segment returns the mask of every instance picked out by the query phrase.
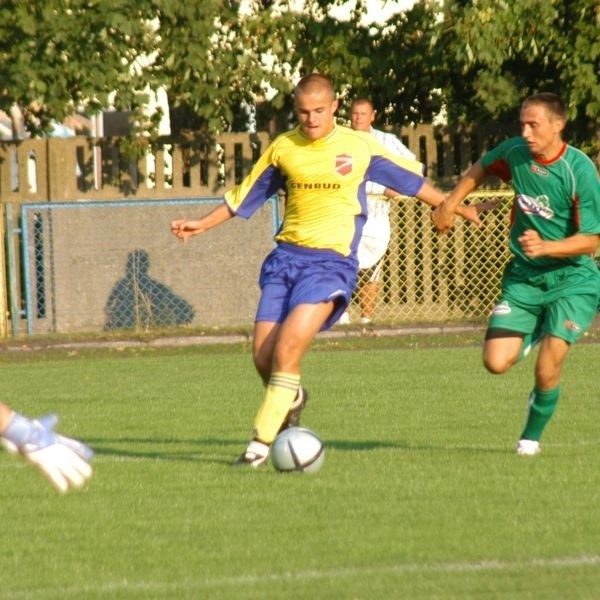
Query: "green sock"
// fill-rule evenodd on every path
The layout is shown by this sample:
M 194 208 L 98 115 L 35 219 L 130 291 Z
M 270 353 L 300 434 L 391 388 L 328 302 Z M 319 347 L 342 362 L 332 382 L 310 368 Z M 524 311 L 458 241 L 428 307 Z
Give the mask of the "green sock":
M 539 441 L 545 427 L 554 413 L 560 394 L 560 387 L 558 386 L 550 390 L 540 390 L 535 387 L 529 398 L 528 413 L 524 429 L 519 439 L 525 439 Z

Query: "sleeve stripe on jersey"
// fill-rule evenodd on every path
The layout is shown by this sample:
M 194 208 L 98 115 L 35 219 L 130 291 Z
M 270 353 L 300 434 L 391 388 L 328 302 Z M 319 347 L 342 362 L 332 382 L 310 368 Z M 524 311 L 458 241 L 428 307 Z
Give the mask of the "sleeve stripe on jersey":
M 423 165 L 416 161 L 395 156 L 393 160 L 379 156 L 373 156 L 366 174 L 366 179 L 375 181 L 402 194 L 409 196 L 414 196 L 422 187 L 424 180 L 422 173 Z
M 259 176 L 250 183 L 248 179 L 225 194 L 225 200 L 229 207 L 237 216 L 248 219 L 265 203 L 265 198 L 267 199 L 274 195 L 283 185 L 283 179 L 279 170 L 272 166 L 268 166 Z

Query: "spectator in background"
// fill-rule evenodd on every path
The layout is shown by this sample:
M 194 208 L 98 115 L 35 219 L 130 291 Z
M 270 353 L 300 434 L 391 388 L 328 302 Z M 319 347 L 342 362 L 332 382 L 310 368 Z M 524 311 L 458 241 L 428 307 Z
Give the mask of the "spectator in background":
M 396 191 L 374 182 L 368 181 L 366 187 L 368 212 L 358 249 L 359 272 L 357 293 L 360 309 L 360 323 L 365 324 L 370 323 L 376 307 L 382 277 L 383 265 L 391 234 L 390 217 L 390 201 L 399 195 Z M 376 113 L 372 102 L 366 98 L 358 98 L 352 104 L 350 110 L 350 119 L 352 129 L 369 133 L 393 154 L 415 160 L 415 156 L 400 140 L 396 135 L 373 128 Z M 339 320 L 340 325 L 350 323 L 350 314 L 346 311 Z

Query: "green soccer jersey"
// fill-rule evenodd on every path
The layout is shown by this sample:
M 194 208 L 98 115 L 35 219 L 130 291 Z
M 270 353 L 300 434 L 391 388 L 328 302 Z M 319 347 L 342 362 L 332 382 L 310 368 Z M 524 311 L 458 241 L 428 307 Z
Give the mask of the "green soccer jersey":
M 515 137 L 501 143 L 482 157 L 481 163 L 486 172 L 510 183 L 516 193 L 511 215 L 510 250 L 519 259 L 531 265 L 548 267 L 569 264 L 582 264 L 593 260 L 592 256 L 584 255 L 560 259 L 548 257 L 528 258 L 523 254 L 518 239 L 526 229 L 534 229 L 546 240 L 560 240 L 578 233 L 590 235 L 600 233 L 600 179 L 594 164 L 584 153 L 566 143 L 557 157 L 547 161 L 536 161 L 522 137 Z

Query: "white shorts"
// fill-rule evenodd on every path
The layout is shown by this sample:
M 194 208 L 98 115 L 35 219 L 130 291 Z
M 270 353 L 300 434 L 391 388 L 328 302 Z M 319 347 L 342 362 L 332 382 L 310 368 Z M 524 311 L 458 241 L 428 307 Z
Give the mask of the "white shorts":
M 390 241 L 391 232 L 389 216 L 389 201 L 380 197 L 368 198 L 368 205 L 368 217 L 363 230 L 357 253 L 359 264 L 359 269 L 366 269 L 371 268 L 377 264 L 384 256 Z

